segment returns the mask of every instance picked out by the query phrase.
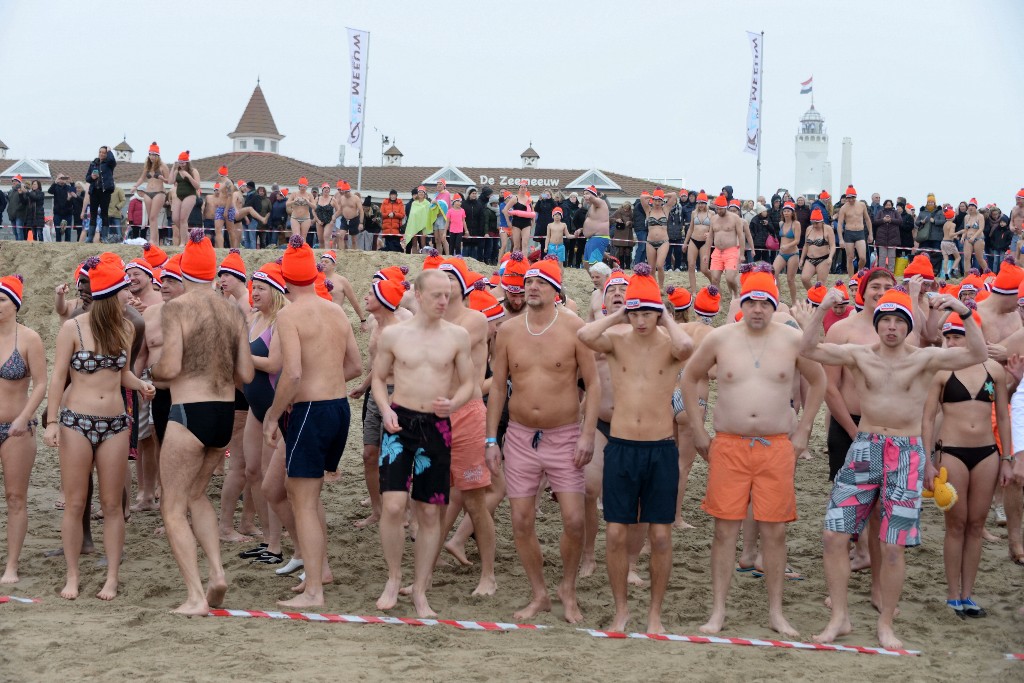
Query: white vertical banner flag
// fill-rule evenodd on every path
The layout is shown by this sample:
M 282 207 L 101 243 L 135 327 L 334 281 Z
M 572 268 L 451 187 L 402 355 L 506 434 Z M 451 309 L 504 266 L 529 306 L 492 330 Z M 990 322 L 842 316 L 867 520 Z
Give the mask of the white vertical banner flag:
M 752 79 L 749 98 L 746 139 L 744 150 L 749 153 L 754 154 L 758 153 L 760 142 L 761 123 L 760 119 L 761 93 L 761 84 L 762 34 L 747 31 L 753 59 Z
M 360 146 L 363 134 L 363 120 L 365 108 L 366 70 L 368 51 L 369 32 L 357 29 L 347 28 L 348 36 L 348 43 L 351 65 L 350 104 L 350 128 L 347 143 L 353 146 Z

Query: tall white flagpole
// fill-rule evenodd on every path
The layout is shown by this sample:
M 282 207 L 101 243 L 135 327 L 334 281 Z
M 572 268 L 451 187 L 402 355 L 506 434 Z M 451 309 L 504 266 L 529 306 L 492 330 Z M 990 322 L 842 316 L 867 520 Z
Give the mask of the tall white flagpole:
M 363 147 L 365 139 L 365 128 L 366 98 L 368 86 L 368 61 L 369 51 L 370 33 L 366 32 L 366 42 L 364 58 L 365 66 L 363 70 L 364 76 L 363 85 L 363 99 L 362 120 L 364 128 L 361 132 L 360 137 L 359 160 L 359 164 L 357 176 L 357 192 L 361 192 L 361 182 L 363 162 Z
M 761 149 L 763 145 L 762 126 L 763 122 L 764 82 L 764 31 L 761 31 L 761 42 L 760 47 L 761 51 L 760 70 L 760 103 L 758 121 L 757 172 L 755 199 L 760 197 L 761 173 Z

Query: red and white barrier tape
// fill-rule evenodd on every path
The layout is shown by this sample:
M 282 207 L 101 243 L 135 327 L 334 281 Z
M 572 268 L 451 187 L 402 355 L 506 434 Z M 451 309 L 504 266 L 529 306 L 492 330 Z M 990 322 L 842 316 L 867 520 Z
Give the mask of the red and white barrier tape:
M 917 656 L 921 652 L 910 650 L 891 650 L 880 648 L 831 644 L 822 644 L 788 641 L 734 638 L 711 636 L 688 636 L 669 634 L 651 634 L 612 632 L 589 629 L 576 629 L 595 637 L 613 639 L 635 639 L 708 644 L 719 644 L 796 649 L 841 652 L 853 652 L 863 654 L 874 654 L 896 656 Z
M 16 602 L 26 604 L 32 604 L 42 602 L 38 599 L 24 598 L 13 596 L 0 596 L 0 604 L 11 602 Z
M 1009 660 L 1024 661 L 1024 653 L 1005 653 L 1005 659 Z
M 224 617 L 263 618 L 336 623 L 363 624 L 376 624 L 426 626 L 444 625 L 466 630 L 504 631 L 515 630 L 538 630 L 548 628 L 542 625 L 476 621 L 407 618 L 383 616 L 361 616 L 334 614 L 247 610 L 212 609 L 207 616 Z

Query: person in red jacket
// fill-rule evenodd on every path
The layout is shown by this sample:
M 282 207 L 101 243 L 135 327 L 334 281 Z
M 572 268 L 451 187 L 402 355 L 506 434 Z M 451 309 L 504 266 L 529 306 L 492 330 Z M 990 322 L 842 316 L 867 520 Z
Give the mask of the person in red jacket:
M 401 229 L 406 213 L 404 204 L 399 200 L 397 190 L 391 189 L 387 199 L 383 201 L 381 206 L 382 228 L 382 233 L 384 237 L 384 244 L 383 251 L 402 251 L 401 244 Z
M 136 189 L 134 194 L 129 202 L 127 218 L 131 231 L 130 235 L 132 239 L 140 237 L 140 228 L 143 224 L 144 216 L 142 194 L 141 189 Z

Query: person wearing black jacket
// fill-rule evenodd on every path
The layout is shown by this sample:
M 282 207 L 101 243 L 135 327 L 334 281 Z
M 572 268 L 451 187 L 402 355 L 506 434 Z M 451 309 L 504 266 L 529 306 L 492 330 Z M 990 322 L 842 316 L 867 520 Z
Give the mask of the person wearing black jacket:
M 25 233 L 31 228 L 33 237 L 37 242 L 43 240 L 42 229 L 44 225 L 45 213 L 44 205 L 45 197 L 40 181 L 34 179 L 30 185 L 30 189 L 24 194 L 22 198 L 25 203 Z
M 985 224 L 986 246 L 989 252 L 988 256 L 991 268 L 994 272 L 998 272 L 1000 265 L 1010 247 L 1013 235 L 1009 225 L 1009 216 L 1005 214 L 997 207 L 992 207 L 988 219 Z
M 74 209 L 71 201 L 76 197 L 75 188 L 70 182 L 69 176 L 61 172 L 46 192 L 53 196 L 53 223 L 55 227 L 57 242 L 70 241 L 71 228 L 74 224 Z M 63 221 L 66 226 L 63 230 L 60 226 Z
M 26 240 L 23 228 L 25 224 L 25 208 L 28 202 L 26 195 L 27 188 L 22 184 L 21 176 L 17 176 L 12 179 L 12 188 L 8 194 L 8 200 L 7 209 L 10 222 L 13 227 L 14 234 L 16 240 Z
M 571 233 L 582 227 L 582 219 L 577 226 L 577 214 L 580 208 L 578 194 L 574 192 L 561 201 L 560 205 L 563 211 L 563 220 L 569 227 Z M 582 261 L 585 239 L 574 237 L 566 240 L 566 258 L 565 265 L 569 267 L 580 268 Z M 585 217 L 586 211 L 581 215 Z
M 782 197 L 778 194 L 774 194 L 771 199 L 771 204 L 768 211 L 768 217 L 773 226 L 777 226 L 783 221 L 782 212 Z
M 487 239 L 482 240 L 481 258 L 486 264 L 497 265 L 500 246 L 500 240 L 498 224 L 498 198 L 491 187 L 485 186 L 480 193 L 479 203 L 482 208 L 481 217 L 481 228 Z
M 649 201 L 649 197 L 644 192 L 633 204 L 632 211 L 632 221 L 634 237 L 636 244 L 633 255 L 632 264 L 646 263 L 646 245 L 648 233 L 647 225 L 646 221 L 647 217 L 642 205 L 642 201 Z
M 796 198 L 795 204 L 794 217 L 801 227 L 798 248 L 802 250 L 805 239 L 805 229 L 810 223 L 811 208 L 808 204 L 806 199 L 802 194 Z
M 89 207 L 90 217 L 90 224 L 94 230 L 99 226 L 98 218 L 102 217 L 105 226 L 107 218 L 110 200 L 115 186 L 114 178 L 115 158 L 106 145 L 99 148 L 98 155 L 90 164 L 85 179 L 89 185 L 90 203 Z
M 466 214 L 465 221 L 466 238 L 463 244 L 463 253 L 466 257 L 482 260 L 483 246 L 484 226 L 482 210 L 486 210 L 486 205 L 480 202 L 476 188 L 467 188 L 466 197 L 463 203 L 463 208 Z
M 896 205 L 897 214 L 900 216 L 900 247 L 897 251 L 897 258 L 909 258 L 911 252 L 914 247 L 915 239 L 915 232 L 916 228 L 913 215 L 906 210 L 906 205 L 903 201 Z
M 534 206 L 534 210 L 537 214 L 534 225 L 534 240 L 540 244 L 541 253 L 546 254 L 546 239 L 548 226 L 552 221 L 552 210 L 556 205 L 549 191 L 544 191 Z
M 776 250 L 768 250 L 766 242 L 769 236 L 774 236 L 778 241 L 779 235 L 779 222 L 772 221 L 771 212 L 758 203 L 757 208 L 762 209 L 750 219 L 749 227 L 751 237 L 754 243 L 754 260 L 773 263 L 775 258 Z
M 684 262 L 685 256 L 682 246 L 685 229 L 689 224 L 685 209 L 687 202 L 681 201 L 676 203 L 669 213 L 667 229 L 669 244 L 669 248 L 665 264 L 665 271 L 684 271 Z

